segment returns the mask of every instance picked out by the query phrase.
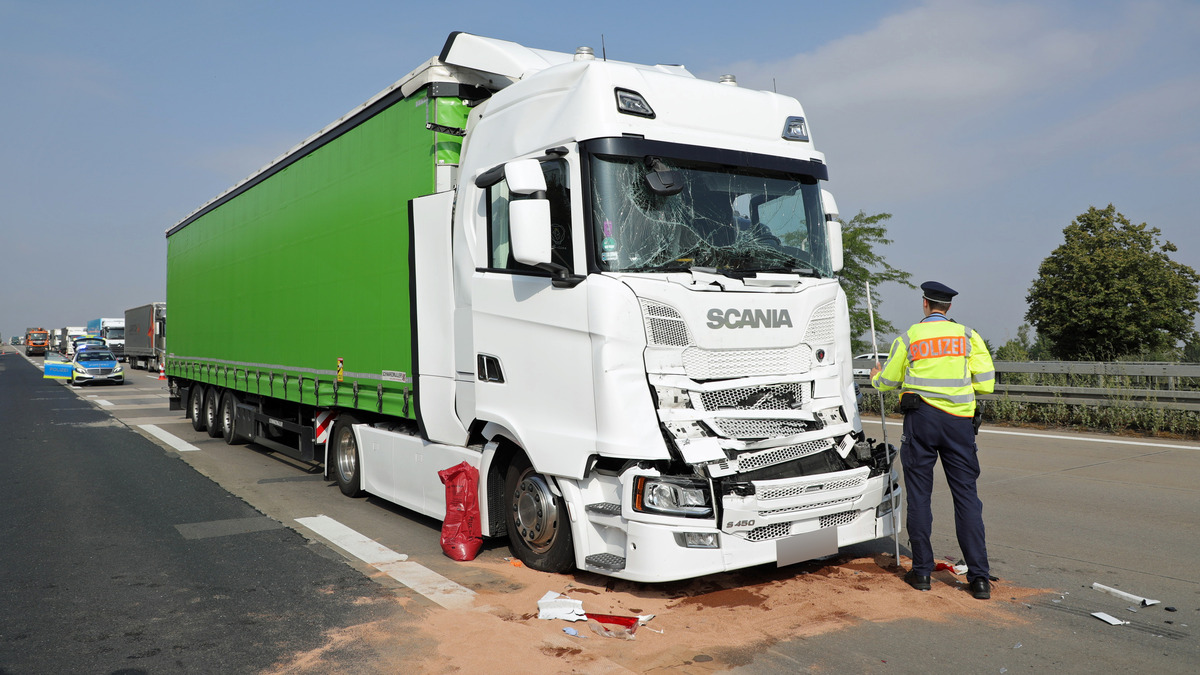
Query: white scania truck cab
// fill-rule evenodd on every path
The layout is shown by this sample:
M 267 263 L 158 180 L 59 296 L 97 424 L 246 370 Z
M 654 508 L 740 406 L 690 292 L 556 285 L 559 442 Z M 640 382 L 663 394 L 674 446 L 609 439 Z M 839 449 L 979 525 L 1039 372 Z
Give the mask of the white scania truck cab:
M 509 536 L 516 554 L 535 569 L 564 570 L 576 567 L 635 581 L 666 581 L 768 563 L 787 564 L 835 553 L 839 547 L 889 536 L 899 521 L 900 489 L 889 457 L 864 439 L 852 376 L 847 302 L 836 275 L 842 264 L 841 234 L 823 154 L 814 149 L 804 110 L 794 98 L 696 78 L 679 66 L 650 66 L 599 60 L 587 49 L 565 55 L 465 34 L 454 34 L 441 54 L 397 84 L 410 89 L 436 82 L 484 91 L 466 123 L 461 163 L 439 174 L 439 193 L 412 201 L 421 444 L 402 439 L 411 432 L 383 424 L 355 426 L 357 448 L 364 448 L 364 487 L 438 514 L 437 482 L 392 470 L 385 486 L 368 476 L 373 448 L 390 447 L 438 466 L 465 457 L 479 468 L 483 533 Z

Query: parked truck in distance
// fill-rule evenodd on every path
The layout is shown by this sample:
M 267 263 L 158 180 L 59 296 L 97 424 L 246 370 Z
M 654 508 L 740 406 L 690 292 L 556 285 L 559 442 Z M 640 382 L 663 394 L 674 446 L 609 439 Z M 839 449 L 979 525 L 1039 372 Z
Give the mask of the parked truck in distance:
M 166 302 L 156 302 L 126 310 L 124 319 L 125 333 L 124 354 L 131 368 L 138 369 L 158 370 L 160 365 L 165 365 Z
M 24 338 L 25 352 L 25 356 L 45 355 L 49 348 L 50 334 L 46 329 L 39 327 L 27 328 Z
M 76 326 L 59 328 L 59 334 L 58 351 L 62 354 L 69 357 L 74 355 L 74 340 L 88 335 L 86 327 Z
M 118 361 L 125 361 L 125 318 L 100 318 L 91 320 L 86 327 L 88 335 L 103 338 L 111 351 Z
M 529 567 L 550 572 L 582 569 L 634 581 L 661 582 L 759 565 L 799 562 L 892 534 L 902 499 L 890 453 L 866 440 L 856 404 L 847 300 L 836 275 L 842 265 L 841 231 L 823 154 L 814 149 L 802 105 L 788 96 L 697 79 L 683 67 L 596 60 L 591 48 L 563 54 L 455 32 L 439 53 L 385 90 L 168 229 L 167 292 L 173 332 L 166 365 L 172 409 L 185 409 L 194 427 L 232 443 L 249 441 L 312 463 L 322 462 L 346 496 L 365 492 L 436 519 L 446 517 L 445 491 L 437 472 L 464 462 L 478 469 L 479 520 L 484 536 L 507 536 L 514 555 Z

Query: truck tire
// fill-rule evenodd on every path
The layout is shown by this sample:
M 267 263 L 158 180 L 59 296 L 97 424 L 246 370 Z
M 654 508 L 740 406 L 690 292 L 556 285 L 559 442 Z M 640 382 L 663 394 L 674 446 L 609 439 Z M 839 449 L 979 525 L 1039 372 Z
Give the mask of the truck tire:
M 217 387 L 208 387 L 205 392 L 204 405 L 204 414 L 206 430 L 208 434 L 211 438 L 216 438 L 222 435 L 221 420 L 219 409 L 220 391 Z
M 222 434 L 225 443 L 231 445 L 239 444 L 245 441 L 244 435 L 240 433 L 236 415 L 237 407 L 239 400 L 236 394 L 231 390 L 225 392 L 221 398 L 220 411 Z
M 195 431 L 204 431 L 206 427 L 203 410 L 203 396 L 204 388 L 198 384 L 193 384 L 189 391 L 188 408 L 188 416 L 192 426 Z
M 342 493 L 349 497 L 357 497 L 362 493 L 361 484 L 361 457 L 355 435 L 352 427 L 357 421 L 347 415 L 340 415 L 335 424 L 332 450 L 333 472 L 337 483 Z
M 547 479 L 533 469 L 527 457 L 518 451 L 508 468 L 505 483 L 505 521 L 512 553 L 528 567 L 541 571 L 559 573 L 570 571 L 575 567 L 574 552 L 567 510 L 563 499 L 552 492 Z

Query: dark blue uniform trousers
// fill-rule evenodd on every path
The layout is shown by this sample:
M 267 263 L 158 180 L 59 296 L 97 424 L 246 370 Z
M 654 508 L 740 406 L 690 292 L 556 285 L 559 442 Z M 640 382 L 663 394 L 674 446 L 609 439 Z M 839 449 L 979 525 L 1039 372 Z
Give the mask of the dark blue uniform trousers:
M 907 496 L 907 514 L 906 521 L 912 553 L 912 570 L 918 574 L 930 575 L 936 566 L 930 539 L 932 523 L 931 497 L 934 466 L 940 456 L 953 499 L 957 539 L 968 568 L 968 580 L 990 577 L 982 515 L 982 503 L 977 494 L 976 482 L 980 473 L 972 419 L 951 415 L 922 401 L 918 408 L 905 414 L 904 431 L 900 453 Z

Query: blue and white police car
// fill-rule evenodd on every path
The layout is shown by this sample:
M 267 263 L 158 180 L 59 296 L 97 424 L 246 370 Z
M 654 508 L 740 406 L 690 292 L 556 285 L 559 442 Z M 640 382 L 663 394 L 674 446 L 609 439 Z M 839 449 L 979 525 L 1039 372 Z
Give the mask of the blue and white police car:
M 124 373 L 121 365 L 112 351 L 103 347 L 89 346 L 77 350 L 72 359 L 72 372 L 69 380 L 73 386 L 97 382 L 108 382 L 120 385 L 124 383 Z

